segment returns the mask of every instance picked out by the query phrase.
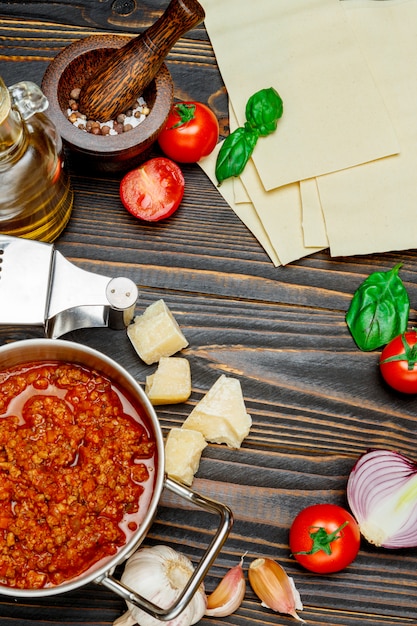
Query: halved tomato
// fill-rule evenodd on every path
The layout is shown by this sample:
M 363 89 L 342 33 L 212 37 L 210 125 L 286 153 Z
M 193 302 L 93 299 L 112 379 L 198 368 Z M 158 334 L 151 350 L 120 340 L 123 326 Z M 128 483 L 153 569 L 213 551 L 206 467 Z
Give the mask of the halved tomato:
M 179 166 L 169 159 L 162 157 L 157 157 L 147 161 L 135 169 L 127 173 L 122 179 L 120 185 L 120 198 L 125 208 L 134 216 L 144 221 L 157 221 L 168 217 L 174 213 L 179 206 L 184 195 L 185 183 L 183 175 Z

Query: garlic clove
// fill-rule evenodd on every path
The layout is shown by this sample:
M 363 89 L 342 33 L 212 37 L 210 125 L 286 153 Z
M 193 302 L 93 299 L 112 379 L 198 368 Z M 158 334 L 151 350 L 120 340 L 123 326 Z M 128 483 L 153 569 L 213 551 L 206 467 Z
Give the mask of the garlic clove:
M 246 584 L 243 569 L 243 556 L 240 563 L 228 571 L 214 591 L 207 597 L 207 608 L 205 612 L 207 616 L 223 617 L 228 616 L 235 612 L 241 606 L 246 590 Z
M 289 578 L 282 566 L 272 559 L 266 558 L 258 558 L 250 564 L 248 572 L 249 581 L 253 590 L 260 599 L 263 606 L 277 612 L 290 615 L 299 621 L 304 622 L 304 620 L 297 615 L 296 610 L 302 610 L 303 607 L 300 596 L 295 587 L 293 580 Z

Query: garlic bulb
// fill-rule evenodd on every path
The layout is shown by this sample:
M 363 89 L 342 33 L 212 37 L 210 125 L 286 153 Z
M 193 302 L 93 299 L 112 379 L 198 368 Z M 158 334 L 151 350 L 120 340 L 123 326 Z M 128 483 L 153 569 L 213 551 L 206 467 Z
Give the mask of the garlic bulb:
M 121 582 L 148 600 L 162 608 L 168 608 L 173 605 L 193 573 L 194 568 L 190 560 L 184 555 L 165 545 L 158 545 L 153 547 L 141 548 L 130 557 L 126 563 Z M 202 584 L 186 608 L 174 619 L 164 622 L 155 618 L 136 606 L 128 602 L 128 611 L 119 618 L 114 621 L 113 626 L 132 626 L 137 623 L 141 626 L 160 626 L 164 623 L 168 626 L 191 626 L 202 618 L 206 610 L 207 598 Z

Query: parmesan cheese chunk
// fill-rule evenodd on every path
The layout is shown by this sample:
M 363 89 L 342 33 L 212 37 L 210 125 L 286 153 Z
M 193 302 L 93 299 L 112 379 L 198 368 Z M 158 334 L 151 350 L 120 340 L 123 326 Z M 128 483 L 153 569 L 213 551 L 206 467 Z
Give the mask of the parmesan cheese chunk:
M 221 375 L 206 394 L 194 408 L 184 423 L 182 427 L 201 432 L 206 441 L 214 443 L 224 443 L 233 448 L 239 448 L 244 438 L 248 435 L 252 422 L 251 416 L 246 411 L 240 383 L 238 379 Z
M 146 377 L 145 392 L 153 405 L 177 403 L 185 402 L 191 396 L 191 374 L 189 360 L 179 357 L 161 357 L 157 369 L 153 374 Z
M 164 301 L 161 299 L 147 307 L 143 314 L 135 317 L 134 323 L 127 327 L 127 332 L 128 336 L 140 358 L 148 365 L 159 361 L 162 356 L 166 357 L 170 356 L 189 345 L 173 315 Z
M 169 433 L 165 445 L 165 467 L 167 475 L 182 482 L 189 486 L 191 485 L 199 466 L 202 452 L 207 445 L 203 435 L 199 432 L 183 428 L 173 428 Z

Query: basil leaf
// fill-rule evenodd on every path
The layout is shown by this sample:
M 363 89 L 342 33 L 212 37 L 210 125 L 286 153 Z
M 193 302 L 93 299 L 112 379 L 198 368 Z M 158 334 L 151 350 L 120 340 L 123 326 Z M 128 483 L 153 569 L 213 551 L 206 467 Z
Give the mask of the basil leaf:
M 215 173 L 219 184 L 224 180 L 230 177 L 235 177 L 240 175 L 249 159 L 253 151 L 260 134 L 246 123 L 244 127 L 239 127 L 228 136 L 224 141 L 220 149 L 217 157 Z
M 258 130 L 261 136 L 267 136 L 276 130 L 278 121 L 283 113 L 283 101 L 275 89 L 271 87 L 267 89 L 263 89 L 257 92 L 250 97 L 247 103 L 245 112 L 246 118 L 250 125 Z
M 361 350 L 368 351 L 376 349 L 384 345 L 405 331 L 407 326 L 410 306 L 408 294 L 402 281 L 398 274 L 402 264 L 400 263 L 387 272 L 376 272 L 371 274 L 360 286 L 355 293 L 346 315 L 346 321 L 350 331 L 357 345 Z

